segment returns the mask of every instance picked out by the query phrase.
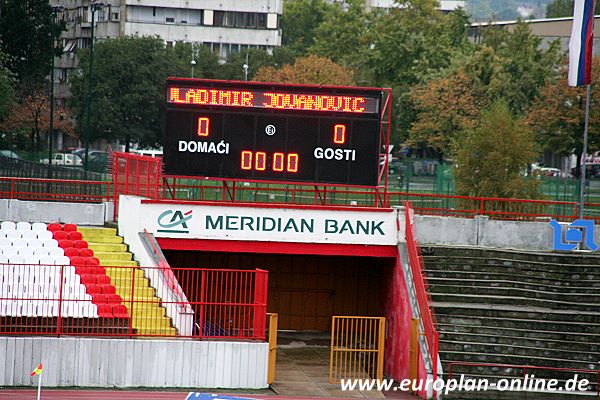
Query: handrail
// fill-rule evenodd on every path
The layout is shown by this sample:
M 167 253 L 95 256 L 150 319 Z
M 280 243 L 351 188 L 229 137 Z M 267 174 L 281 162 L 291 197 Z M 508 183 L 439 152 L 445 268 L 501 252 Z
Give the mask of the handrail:
M 412 205 L 408 202 L 404 203 L 405 208 L 406 228 L 405 232 L 407 249 L 411 271 L 421 318 L 431 360 L 432 364 L 432 373 L 434 381 L 437 379 L 438 371 L 438 350 L 439 334 L 436 329 L 435 322 L 435 315 L 429 304 L 425 281 L 424 270 L 416 241 L 413 223 Z
M 600 369 L 596 370 L 588 369 L 568 368 L 562 367 L 547 367 L 543 366 L 521 365 L 494 363 L 482 363 L 458 361 L 453 361 L 448 363 L 448 379 L 452 379 L 452 372 L 453 366 L 489 367 L 490 368 L 497 367 L 502 368 L 523 369 L 523 376 L 527 375 L 527 370 L 538 370 L 568 372 L 592 374 L 597 374 L 597 395 L 600 396 Z

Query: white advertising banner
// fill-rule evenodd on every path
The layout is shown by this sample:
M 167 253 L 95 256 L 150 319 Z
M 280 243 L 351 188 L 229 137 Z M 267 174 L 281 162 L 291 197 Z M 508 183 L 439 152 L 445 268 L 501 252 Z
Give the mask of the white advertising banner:
M 140 207 L 140 232 L 144 229 L 158 237 L 167 238 L 257 241 L 382 245 L 397 245 L 397 210 L 357 211 L 349 210 L 254 207 L 199 205 L 168 203 L 141 202 Z

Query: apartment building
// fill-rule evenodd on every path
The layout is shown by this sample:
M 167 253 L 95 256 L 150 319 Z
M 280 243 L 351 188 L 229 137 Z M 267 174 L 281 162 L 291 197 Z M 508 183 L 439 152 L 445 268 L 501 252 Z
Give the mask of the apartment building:
M 95 3 L 104 5 L 94 13 L 94 37 L 98 39 L 134 35 L 159 35 L 169 47 L 179 42 L 188 42 L 207 45 L 224 61 L 231 53 L 240 52 L 247 48 L 260 48 L 270 51 L 273 47 L 281 45 L 281 32 L 279 22 L 283 9 L 283 0 L 255 0 L 251 1 L 219 0 L 99 0 Z M 54 0 L 53 5 L 63 6 L 64 10 L 58 15 L 67 23 L 67 30 L 62 36 L 64 55 L 56 63 L 57 99 L 69 97 L 68 81 L 69 75 L 79 66 L 75 56 L 76 50 L 89 46 L 92 23 L 92 13 L 89 0 Z

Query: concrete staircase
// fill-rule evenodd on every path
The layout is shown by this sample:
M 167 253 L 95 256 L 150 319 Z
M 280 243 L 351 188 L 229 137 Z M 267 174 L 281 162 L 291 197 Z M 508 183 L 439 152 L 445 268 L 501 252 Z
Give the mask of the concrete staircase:
M 83 236 L 83 240 L 87 241 L 90 249 L 94 250 L 94 254 L 100 261 L 100 265 L 106 267 L 106 274 L 111 278 L 111 282 L 116 288 L 116 293 L 123 297 L 123 302 L 128 309 L 129 314 L 132 318 L 132 326 L 136 333 L 142 335 L 176 335 L 176 329 L 172 327 L 170 318 L 166 315 L 165 308 L 161 306 L 160 300 L 155 294 L 155 290 L 151 286 L 149 280 L 145 277 L 144 272 L 133 259 L 132 253 L 128 252 L 127 245 L 123 243 L 123 237 L 117 236 L 116 228 L 88 228 L 78 227 Z
M 526 365 L 580 369 L 600 369 L 600 257 L 589 255 L 567 255 L 470 248 L 426 247 L 421 249 L 440 334 L 440 356 L 446 372 L 451 361 Z M 522 371 L 508 368 L 455 367 L 452 372 L 492 378 L 522 376 Z M 572 379 L 574 373 L 531 371 L 538 378 Z M 592 381 L 592 389 L 596 389 L 597 375 L 578 374 Z

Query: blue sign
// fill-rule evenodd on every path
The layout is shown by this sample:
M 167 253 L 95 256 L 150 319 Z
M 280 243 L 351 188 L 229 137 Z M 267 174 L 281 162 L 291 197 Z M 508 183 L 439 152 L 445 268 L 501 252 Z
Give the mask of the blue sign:
M 563 231 L 562 226 L 555 220 L 549 222 L 553 230 L 553 250 L 558 251 L 571 251 L 576 250 L 579 246 L 579 250 L 586 250 L 595 251 L 599 248 L 594 239 L 594 222 L 591 220 L 576 220 L 569 224 L 567 228 Z
M 229 396 L 225 395 L 206 393 L 190 392 L 184 400 L 257 400 L 244 397 Z

